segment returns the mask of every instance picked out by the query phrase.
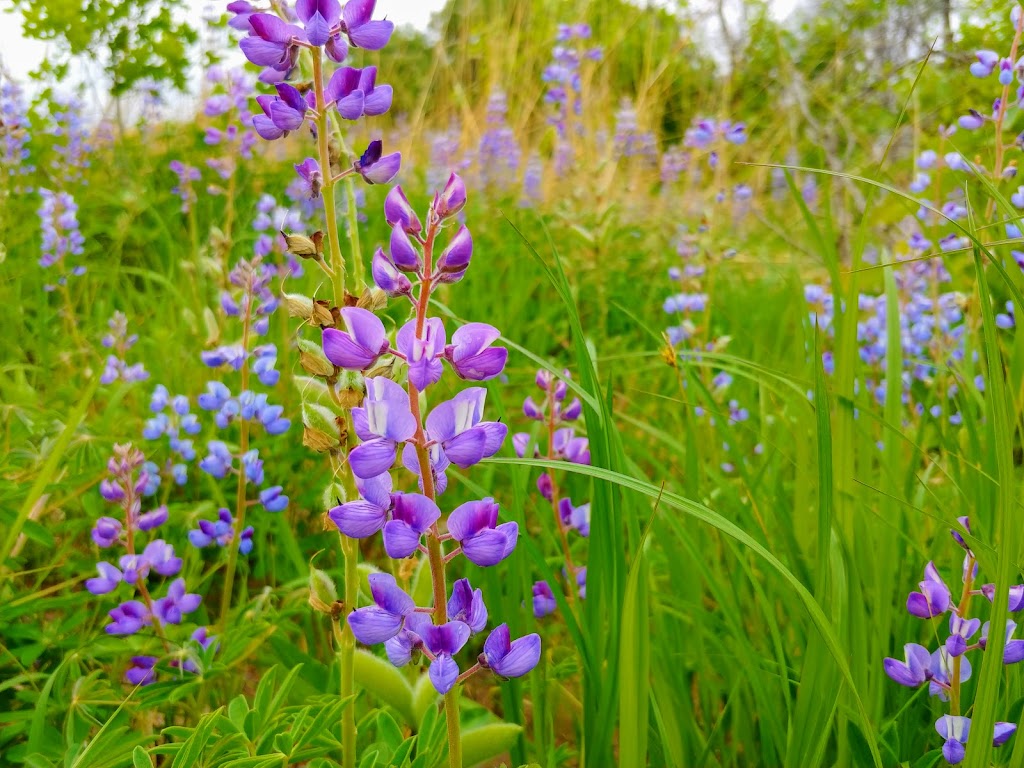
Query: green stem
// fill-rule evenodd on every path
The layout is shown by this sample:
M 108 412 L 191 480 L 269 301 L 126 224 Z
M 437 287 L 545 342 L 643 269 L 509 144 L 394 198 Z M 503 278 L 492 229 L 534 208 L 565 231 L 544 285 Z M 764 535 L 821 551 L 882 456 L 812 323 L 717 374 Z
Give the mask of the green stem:
M 428 561 L 430 566 L 433 598 L 433 623 L 438 626 L 447 623 L 447 591 L 444 552 L 436 522 L 427 534 Z M 437 499 L 420 405 L 419 390 L 410 380 L 408 386 L 410 407 L 417 424 L 416 432 L 413 439 L 417 455 L 424 495 L 433 500 Z M 424 248 L 423 278 L 416 308 L 415 334 L 418 339 L 423 337 L 427 311 L 432 285 L 431 279 L 433 246 L 439 224 L 433 220 L 429 222 Z M 457 684 L 444 696 L 450 768 L 462 768 L 461 731 L 459 700 L 460 689 Z
M 329 138 L 331 127 L 324 93 L 322 52 L 321 48 L 312 48 L 313 83 L 317 113 L 317 143 L 320 167 L 323 180 L 321 189 L 330 255 L 335 306 L 345 307 L 346 291 L 345 287 L 346 265 L 341 251 L 338 230 L 335 194 L 335 182 L 330 160 Z M 342 698 L 350 698 L 354 692 L 355 638 L 347 622 L 342 622 L 339 644 L 340 694 Z M 344 601 L 346 612 L 357 608 L 358 585 L 358 543 L 341 536 L 341 546 L 345 561 Z M 356 768 L 356 739 L 355 708 L 351 704 L 342 710 L 343 768 Z M 355 493 L 350 469 L 343 467 L 346 489 L 353 499 Z M 350 230 L 354 253 L 358 254 L 358 230 L 354 225 Z
M 364 276 L 358 225 L 358 211 L 356 206 L 355 179 L 349 175 L 346 180 L 348 231 L 351 249 L 352 285 L 352 292 L 357 295 L 362 295 Z
M 342 626 L 339 639 L 340 685 L 340 695 L 344 698 L 351 696 L 354 692 L 355 637 L 344 618 L 339 618 L 339 622 Z M 345 558 L 344 585 L 344 603 L 347 610 L 351 610 L 356 606 L 358 591 L 358 558 L 359 552 L 357 540 L 341 535 L 341 547 Z M 343 766 L 349 768 L 356 765 L 357 731 L 355 721 L 354 704 L 350 703 L 343 711 L 342 726 Z
M 245 518 L 248 505 L 246 495 L 246 469 L 242 459 L 249 450 L 249 420 L 240 418 L 239 459 L 239 466 L 236 490 L 234 524 L 232 538 L 228 545 L 229 549 L 228 561 L 222 596 L 221 614 L 218 623 L 218 634 L 223 634 L 226 628 L 231 606 L 232 591 L 239 552 L 240 538 L 245 525 Z M 248 294 L 243 319 L 242 349 L 247 352 L 249 347 L 251 320 L 251 314 L 254 309 L 254 297 Z M 243 363 L 241 370 L 241 391 L 247 391 L 249 383 L 249 366 Z

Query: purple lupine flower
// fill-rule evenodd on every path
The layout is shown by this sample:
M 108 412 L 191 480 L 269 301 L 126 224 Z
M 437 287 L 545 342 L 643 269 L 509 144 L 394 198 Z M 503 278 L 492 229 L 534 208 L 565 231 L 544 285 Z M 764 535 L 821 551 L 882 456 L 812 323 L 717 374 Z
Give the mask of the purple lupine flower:
M 471 235 L 466 227 L 462 226 L 441 254 L 437 262 L 437 279 L 444 283 L 455 283 L 460 281 L 464 276 L 471 262 L 473 247 Z
M 40 219 L 42 234 L 41 255 L 38 261 L 39 265 L 44 268 L 54 267 L 57 276 L 55 284 L 48 284 L 43 287 L 48 292 L 66 284 L 69 276 L 79 276 L 85 273 L 85 266 L 74 266 L 70 264 L 71 257 L 84 255 L 85 240 L 80 230 L 77 215 L 78 208 L 73 197 L 67 192 L 55 192 L 41 187 L 39 191 L 43 201 L 37 212 Z
M 149 656 L 131 656 L 132 666 L 127 669 L 125 673 L 125 679 L 129 684 L 137 686 L 142 686 L 150 684 L 156 681 L 156 676 L 155 667 L 158 660 L 157 657 Z
M 352 410 L 355 431 L 364 442 L 350 451 L 349 460 L 354 476 L 365 479 L 374 477 L 387 471 L 394 462 L 398 444 L 412 438 L 417 426 L 409 405 L 408 393 L 396 383 L 383 377 L 365 378 L 366 394 L 363 407 Z
M 437 444 L 431 454 L 431 463 L 436 474 L 442 474 L 449 462 L 465 469 L 495 454 L 500 448 L 507 433 L 507 426 L 499 422 L 485 422 L 481 420 L 487 390 L 475 386 L 462 391 L 453 398 L 440 404 L 431 411 L 426 420 L 426 430 L 429 440 Z M 407 446 L 403 454 L 403 463 L 409 470 L 418 474 L 419 466 L 412 446 Z
M 450 621 L 443 625 L 437 626 L 421 620 L 416 625 L 415 633 L 422 639 L 424 645 L 433 655 L 428 674 L 431 681 L 438 693 L 444 695 L 454 686 L 459 675 L 459 668 L 453 657 L 464 647 L 471 634 L 469 625 L 461 621 Z
M 462 504 L 451 513 L 448 519 L 448 529 L 454 540 L 461 544 L 463 553 L 471 562 L 481 566 L 492 566 L 509 556 L 514 549 L 518 538 L 518 524 L 514 521 L 498 524 L 499 506 L 490 497 L 479 501 L 473 501 Z
M 590 530 L 590 503 L 581 504 L 579 507 L 573 507 L 570 497 L 562 497 L 559 501 L 559 514 L 563 525 L 567 528 L 575 529 L 582 537 L 588 537 Z
M 1012 620 L 1007 620 L 1006 627 L 1003 660 L 1003 664 L 1014 664 L 1024 660 L 1024 640 L 1016 640 L 1011 638 L 1017 626 Z M 987 648 L 990 626 L 990 622 L 986 622 L 982 627 L 979 642 L 979 646 L 983 650 Z
M 372 259 L 371 271 L 375 284 L 389 296 L 394 297 L 405 295 L 410 295 L 412 288 L 412 283 L 396 266 L 381 248 L 377 248 Z
M 396 185 L 389 192 L 385 200 L 384 211 L 386 221 L 390 227 L 401 227 L 407 234 L 414 235 L 419 234 L 422 230 L 422 225 L 418 216 L 408 200 L 400 185 Z
M 139 631 L 144 626 L 151 624 L 152 619 L 145 605 L 141 601 L 131 600 L 123 603 L 108 613 L 111 621 L 105 628 L 106 633 L 113 635 L 129 635 Z
M 498 675 L 505 678 L 521 677 L 531 671 L 540 660 L 541 646 L 540 636 L 534 633 L 511 641 L 509 627 L 503 623 L 490 633 L 484 645 L 484 651 L 480 658 L 481 665 L 492 670 Z
M 101 548 L 107 548 L 119 541 L 123 530 L 123 527 L 120 521 L 113 518 L 104 516 L 97 519 L 91 532 L 92 540 Z
M 240 47 L 243 53 L 251 63 L 283 72 L 287 72 L 296 65 L 299 49 L 299 43 L 307 40 L 301 27 L 286 22 L 271 13 L 254 13 L 248 16 L 248 25 L 249 36 L 241 40 Z
M 1024 608 L 1024 585 L 1016 585 L 1009 588 L 1009 598 L 1008 596 L 1009 605 L 1008 610 L 1012 612 L 1017 612 Z M 994 600 L 995 588 L 995 584 L 985 584 L 980 588 L 983 595 L 991 602 Z
M 198 528 L 189 531 L 188 536 L 189 542 L 195 547 L 200 549 L 215 545 L 221 547 L 228 546 L 234 537 L 234 520 L 229 510 L 222 507 L 218 512 L 218 518 L 213 521 L 203 519 L 198 521 Z M 253 526 L 247 526 L 240 534 L 238 540 L 238 546 L 240 554 L 247 555 L 252 551 L 254 530 Z
M 557 603 L 554 594 L 549 585 L 545 580 L 534 583 L 532 590 L 532 605 L 534 617 L 540 619 L 554 612 L 557 608 Z
M 907 600 L 907 609 L 909 613 L 920 618 L 930 618 L 940 615 L 950 608 L 951 600 L 950 590 L 945 584 L 932 561 L 925 569 L 925 580 L 919 583 L 922 592 L 911 592 Z
M 118 568 L 107 562 L 102 561 L 96 564 L 99 577 L 90 578 L 86 580 L 85 585 L 88 591 L 97 596 L 110 593 L 115 590 L 123 578 L 122 573 Z
M 312 199 L 319 198 L 322 186 L 323 179 L 319 164 L 314 158 L 306 158 L 303 162 L 294 166 L 295 169 L 303 181 L 303 187 L 306 197 Z
M 353 169 L 362 176 L 365 181 L 370 184 L 386 184 L 393 180 L 400 170 L 401 162 L 401 154 L 397 152 L 383 156 L 383 144 L 381 140 L 372 140 L 367 148 L 357 161 L 353 165 Z
M 443 370 L 441 359 L 445 351 L 446 337 L 444 326 L 440 318 L 433 317 L 426 320 L 420 335 L 416 333 L 416 319 L 411 320 L 400 329 L 396 337 L 396 345 L 400 353 L 407 360 L 409 381 L 420 391 L 437 382 L 441 377 Z M 396 228 L 394 232 L 402 232 Z
M 201 596 L 197 594 L 187 593 L 184 579 L 178 578 L 169 586 L 167 595 L 155 601 L 153 608 L 153 616 L 164 624 L 180 624 L 183 616 L 196 610 L 201 602 Z
M 982 622 L 978 619 L 963 619 L 958 614 L 951 612 L 950 617 L 950 634 L 945 643 L 945 647 L 950 656 L 955 658 L 962 655 L 968 649 L 968 641 L 978 632 Z
M 450 620 L 461 621 L 468 625 L 473 633 L 481 632 L 486 625 L 488 614 L 480 589 L 473 590 L 468 579 L 463 578 L 455 581 L 452 588 L 452 594 L 447 604 L 447 612 Z
M 422 536 L 436 523 L 441 514 L 436 504 L 426 496 L 414 493 L 406 493 L 393 495 L 392 519 L 383 526 L 383 541 L 385 550 L 389 557 L 399 559 L 411 556 L 420 546 Z
M 375 573 L 368 577 L 371 592 L 375 605 L 356 609 L 348 615 L 349 625 L 358 642 L 369 645 L 383 642 L 398 634 L 406 617 L 414 613 L 415 605 L 411 597 L 398 587 L 394 577 L 389 574 Z
M 916 687 L 931 679 L 932 675 L 931 654 L 925 647 L 912 643 L 904 645 L 905 657 L 905 663 L 889 657 L 884 660 L 884 669 L 887 675 L 896 682 L 907 687 Z
M 336 366 L 351 370 L 365 370 L 373 365 L 381 355 L 388 351 L 389 345 L 383 324 L 377 316 L 367 310 L 356 307 L 343 307 L 339 313 L 347 331 L 340 331 L 334 328 L 324 328 L 323 333 L 323 347 L 325 356 Z
M 392 482 L 391 476 L 387 472 L 365 479 L 357 478 L 356 483 L 361 499 L 336 506 L 329 510 L 328 515 L 342 534 L 354 538 L 364 538 L 372 535 L 383 528 L 393 507 Z
M 469 380 L 482 381 L 491 379 L 503 373 L 508 356 L 508 348 L 491 346 L 500 336 L 500 332 L 494 327 L 484 323 L 467 323 L 454 332 L 452 339 L 452 343 L 445 348 L 444 354 L 451 364 L 453 369 L 460 378 Z

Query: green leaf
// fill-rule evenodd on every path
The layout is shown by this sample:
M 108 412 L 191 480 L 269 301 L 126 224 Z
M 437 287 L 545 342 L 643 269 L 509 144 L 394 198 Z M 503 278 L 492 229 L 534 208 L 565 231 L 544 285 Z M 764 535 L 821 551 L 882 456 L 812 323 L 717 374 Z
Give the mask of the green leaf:
M 132 759 L 134 768 L 152 768 L 153 766 L 152 761 L 145 749 L 140 746 L 136 746 L 132 753 Z
M 172 764 L 172 768 L 191 768 L 199 763 L 203 753 L 212 736 L 213 730 L 222 708 L 203 716 L 192 733 L 183 745 L 181 750 L 177 753 Z
M 521 726 L 507 723 L 494 723 L 469 730 L 465 730 L 462 735 L 463 764 L 468 768 L 500 755 L 509 751 L 515 742 L 522 730 Z
M 414 722 L 414 710 L 412 700 L 412 689 L 400 671 L 388 662 L 362 649 L 356 649 L 354 663 L 354 676 L 355 682 L 390 706 L 394 707 L 409 722 Z

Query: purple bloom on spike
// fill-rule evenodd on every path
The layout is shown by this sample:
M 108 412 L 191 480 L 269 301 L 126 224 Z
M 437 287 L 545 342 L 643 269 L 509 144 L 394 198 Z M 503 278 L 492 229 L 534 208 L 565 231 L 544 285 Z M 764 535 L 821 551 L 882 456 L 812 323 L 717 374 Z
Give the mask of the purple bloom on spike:
M 375 572 L 368 577 L 372 597 L 375 605 L 357 609 L 351 612 L 348 617 L 349 624 L 357 640 L 364 644 L 370 645 L 383 642 L 397 635 L 405 618 L 414 612 L 415 605 L 411 597 L 398 587 L 393 575 Z
M 396 339 L 398 349 L 407 361 L 409 381 L 420 391 L 437 382 L 441 377 L 443 370 L 441 359 L 445 349 L 446 336 L 444 327 L 440 318 L 427 318 L 422 329 L 422 339 L 416 336 L 416 320 L 411 320 L 399 330 Z
M 473 590 L 468 579 L 463 578 L 455 581 L 452 588 L 452 594 L 447 605 L 447 612 L 450 620 L 462 621 L 468 625 L 473 633 L 482 631 L 486 625 L 488 613 L 480 589 Z
M 303 162 L 294 166 L 295 169 L 303 181 L 303 187 L 309 199 L 319 199 L 323 181 L 322 174 L 318 162 L 312 158 L 306 158 Z
M 383 539 L 385 550 L 389 557 L 400 559 L 411 556 L 420 545 L 421 538 L 440 517 L 440 510 L 432 500 L 418 493 L 395 494 L 393 500 L 392 519 L 383 526 Z
M 393 505 L 391 475 L 385 473 L 366 479 L 357 479 L 356 483 L 361 499 L 336 506 L 329 510 L 328 515 L 342 533 L 352 538 L 364 538 L 375 533 L 383 528 Z
M 151 618 L 145 605 L 139 601 L 131 600 L 123 603 L 108 613 L 111 621 L 105 628 L 106 633 L 113 635 L 129 635 L 139 631 L 142 627 L 151 623 Z
M 456 683 L 459 673 L 459 668 L 453 658 L 465 645 L 471 634 L 470 626 L 461 621 L 451 621 L 439 627 L 425 622 L 417 626 L 416 632 L 422 639 L 424 644 L 434 657 L 429 668 L 429 677 L 436 690 L 442 695 L 447 693 Z
M 350 452 L 349 459 L 354 475 L 364 479 L 374 477 L 387 471 L 394 462 L 397 450 L 397 444 L 409 440 L 416 433 L 416 421 L 410 409 L 408 394 L 401 386 L 385 377 L 366 378 L 366 397 L 362 408 L 352 409 L 355 431 L 364 442 Z
M 156 657 L 150 656 L 131 656 L 132 666 L 127 669 L 125 673 L 125 679 L 129 684 L 139 686 L 151 684 L 156 681 L 155 666 L 158 660 Z
M 463 553 L 471 562 L 481 566 L 492 566 L 509 556 L 514 549 L 518 538 L 518 524 L 514 521 L 498 524 L 499 506 L 490 497 L 482 500 L 464 503 L 455 509 L 448 518 L 448 529 L 453 538 L 461 544 Z
M 400 227 L 408 234 L 412 235 L 419 234 L 422 230 L 422 225 L 419 218 L 407 198 L 401 186 L 395 186 L 389 192 L 385 200 L 384 211 L 385 219 L 390 227 Z
M 358 160 L 354 163 L 353 168 L 370 184 L 387 184 L 398 174 L 401 164 L 401 153 L 383 154 L 383 144 L 381 140 L 375 140 L 370 142 L 367 148 Z
M 374 364 L 380 355 L 385 353 L 389 346 L 383 324 L 377 316 L 367 310 L 356 307 L 345 307 L 340 310 L 341 317 L 347 331 L 340 331 L 334 328 L 325 328 L 323 332 L 323 350 L 327 358 L 336 366 L 351 370 L 365 370 Z
M 451 344 L 445 350 L 445 355 L 460 378 L 477 381 L 489 380 L 501 374 L 507 361 L 509 351 L 504 347 L 491 346 L 500 336 L 499 330 L 485 323 L 467 323 L 454 332 Z
M 540 660 L 541 642 L 539 635 L 531 634 L 511 641 L 508 624 L 501 624 L 489 635 L 484 645 L 484 651 L 480 658 L 481 664 L 489 668 L 501 677 L 510 678 L 523 676 L 532 670 Z
M 907 599 L 907 609 L 909 613 L 920 618 L 930 618 L 940 615 L 950 608 L 951 602 L 950 590 L 944 583 L 932 561 L 925 568 L 925 579 L 919 585 L 922 592 L 912 592 Z
M 196 610 L 201 602 L 201 596 L 197 594 L 187 593 L 184 579 L 178 578 L 170 585 L 166 596 L 155 601 L 153 608 L 154 615 L 162 624 L 179 624 L 183 616 Z
M 532 604 L 534 617 L 540 619 L 554 612 L 557 607 L 556 599 L 550 586 L 546 581 L 539 581 L 534 584 L 532 590 Z
M 115 589 L 122 579 L 122 573 L 118 568 L 107 562 L 102 561 L 96 564 L 99 577 L 87 579 L 85 583 L 86 589 L 94 595 L 101 595 L 110 593 Z

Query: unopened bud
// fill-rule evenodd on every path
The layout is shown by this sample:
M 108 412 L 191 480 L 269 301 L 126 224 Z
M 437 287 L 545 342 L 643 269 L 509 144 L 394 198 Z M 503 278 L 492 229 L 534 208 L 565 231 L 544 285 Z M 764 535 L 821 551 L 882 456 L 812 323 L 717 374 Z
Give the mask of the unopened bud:
M 327 614 L 333 614 L 338 600 L 337 589 L 335 583 L 327 573 L 310 565 L 309 588 L 309 605 L 316 611 Z
M 301 234 L 288 234 L 282 231 L 280 232 L 286 243 L 286 248 L 289 253 L 304 259 L 313 259 L 318 261 L 322 260 L 323 244 L 323 231 L 314 232 L 312 236 L 308 237 Z
M 335 374 L 335 366 L 326 358 L 320 345 L 307 339 L 298 339 L 299 363 L 307 373 L 316 376 L 327 377 Z

